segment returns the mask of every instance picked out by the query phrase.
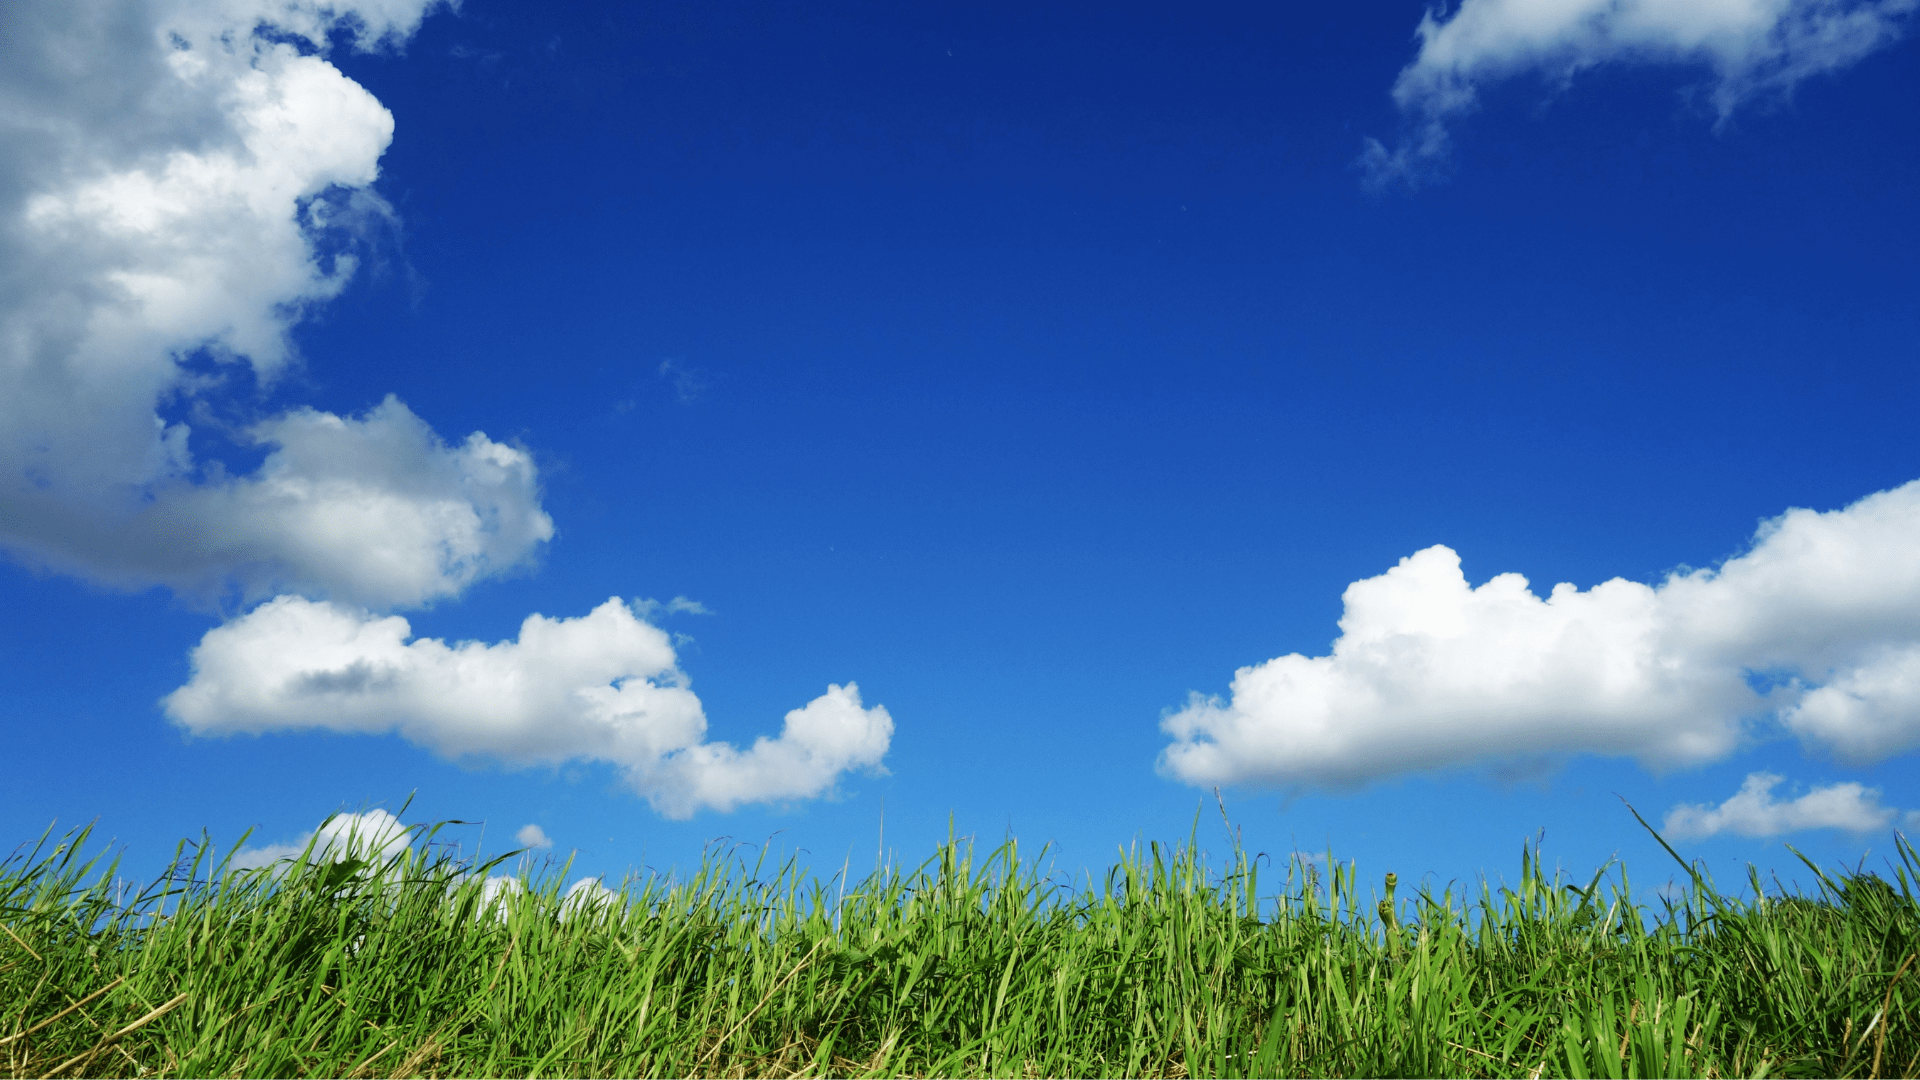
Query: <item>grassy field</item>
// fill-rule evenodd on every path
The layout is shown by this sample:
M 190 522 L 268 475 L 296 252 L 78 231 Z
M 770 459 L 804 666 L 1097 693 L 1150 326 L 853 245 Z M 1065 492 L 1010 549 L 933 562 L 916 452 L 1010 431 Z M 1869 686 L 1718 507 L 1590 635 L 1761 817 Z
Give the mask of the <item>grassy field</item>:
M 793 864 L 757 866 L 717 854 L 689 879 L 631 881 L 600 904 L 561 895 L 561 867 L 527 876 L 520 891 L 484 885 L 506 865 L 461 863 L 421 829 L 407 853 L 383 865 L 323 860 L 242 872 L 189 845 L 169 879 L 129 897 L 110 865 L 86 860 L 84 832 L 23 851 L 0 868 L 0 1064 L 10 1076 L 982 1075 L 1912 1076 L 1920 1065 L 1920 913 L 1914 895 L 1915 851 L 1901 839 L 1888 875 L 1818 872 L 1816 893 L 1799 897 L 1749 880 L 1735 900 L 1673 866 L 1685 888 L 1655 909 L 1635 905 L 1622 867 L 1580 881 L 1550 880 L 1527 852 L 1514 886 L 1433 893 L 1302 862 L 1279 866 L 1242 855 L 1210 868 L 1191 849 L 1146 848 L 1078 887 L 1040 877 L 1011 842 L 978 859 L 963 841 L 944 846 L 921 866 L 822 881 Z

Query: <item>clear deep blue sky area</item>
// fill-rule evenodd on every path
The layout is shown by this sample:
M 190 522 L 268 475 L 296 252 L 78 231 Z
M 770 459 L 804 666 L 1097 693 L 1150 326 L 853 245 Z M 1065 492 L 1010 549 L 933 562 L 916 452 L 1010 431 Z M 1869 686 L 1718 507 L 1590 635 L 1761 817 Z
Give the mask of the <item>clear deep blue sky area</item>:
M 1901 0 L 1483 0 L 1251 5 L 564 3 L 397 0 L 17 0 L 0 11 L 0 703 L 0 847 L 93 820 L 146 873 L 202 829 L 265 860 L 340 811 L 486 823 L 453 831 L 464 845 L 574 859 L 573 877 L 688 866 L 715 838 L 800 852 L 821 871 L 925 856 L 950 830 L 1097 869 L 1136 840 L 1224 842 L 1214 790 L 1254 852 L 1318 851 L 1434 882 L 1515 874 L 1523 840 L 1578 875 L 1619 855 L 1649 888 L 1678 872 L 1624 803 L 1726 879 L 1799 867 L 1788 847 L 1870 869 L 1920 817 L 1920 18 Z

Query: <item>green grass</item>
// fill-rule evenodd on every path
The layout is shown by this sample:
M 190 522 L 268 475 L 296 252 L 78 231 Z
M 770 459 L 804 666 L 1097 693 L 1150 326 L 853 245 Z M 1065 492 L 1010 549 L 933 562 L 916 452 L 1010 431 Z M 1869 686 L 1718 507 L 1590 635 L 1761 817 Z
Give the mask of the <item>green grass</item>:
M 532 874 L 521 893 L 488 904 L 478 875 L 503 869 L 456 861 L 422 829 L 409 853 L 382 867 L 347 861 L 238 872 L 191 846 L 170 878 L 139 896 L 121 897 L 113 865 L 84 856 L 85 832 L 47 841 L 0 867 L 0 1069 L 14 1076 L 972 1075 L 1911 1076 L 1920 1065 L 1920 911 L 1913 896 L 1915 852 L 1900 838 L 1891 877 L 1819 873 L 1810 896 L 1765 891 L 1757 877 L 1733 900 L 1699 877 L 1655 910 L 1636 905 L 1621 867 L 1575 883 L 1548 877 L 1528 851 L 1514 886 L 1438 892 L 1363 883 L 1351 866 L 1279 865 L 1241 854 L 1212 869 L 1190 848 L 1147 847 L 1077 888 L 1041 877 L 1011 842 L 976 860 L 966 842 L 947 843 L 920 867 L 822 881 L 793 864 L 752 865 L 716 854 L 691 878 L 628 881 L 610 906 L 563 908 L 561 867 Z

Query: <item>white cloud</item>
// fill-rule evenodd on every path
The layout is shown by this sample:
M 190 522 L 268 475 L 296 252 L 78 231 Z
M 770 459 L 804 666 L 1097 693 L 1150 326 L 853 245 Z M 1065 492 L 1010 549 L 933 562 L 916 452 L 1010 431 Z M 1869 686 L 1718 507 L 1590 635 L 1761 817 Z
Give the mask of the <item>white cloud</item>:
M 1350 785 L 1397 774 L 1481 763 L 1525 765 L 1580 752 L 1633 757 L 1656 769 L 1704 763 L 1732 753 L 1760 718 L 1773 715 L 1805 742 L 1853 762 L 1878 760 L 1920 744 L 1920 480 L 1832 512 L 1793 510 L 1762 525 L 1750 550 L 1713 570 L 1676 572 L 1656 587 L 1615 579 L 1583 592 L 1566 583 L 1539 598 L 1520 575 L 1506 573 L 1472 589 L 1452 549 L 1432 546 L 1347 589 L 1340 635 L 1328 656 L 1289 655 L 1238 670 L 1226 701 L 1198 696 L 1162 722 L 1175 741 L 1162 753 L 1161 770 L 1190 784 Z
M 1421 45 L 1416 59 L 1399 74 L 1392 95 L 1413 128 L 1392 150 L 1369 138 L 1361 161 L 1370 186 L 1423 182 L 1445 167 L 1448 150 L 1447 123 L 1475 108 L 1481 86 L 1531 73 L 1563 88 L 1582 70 L 1609 63 L 1689 66 L 1708 70 L 1707 95 L 1722 122 L 1751 99 L 1784 94 L 1806 78 L 1844 68 L 1900 36 L 1917 0 L 1463 0 L 1450 17 L 1427 10 L 1416 31 Z
M 490 915 L 495 922 L 503 924 L 509 921 L 514 909 L 528 892 L 520 878 L 508 875 L 487 877 L 482 884 L 478 903 L 475 913 L 476 920 L 485 919 Z
M 665 636 L 616 602 L 580 619 L 529 618 L 517 643 L 410 641 L 408 623 L 372 614 L 460 595 L 472 582 L 529 564 L 553 533 L 531 454 L 477 432 L 450 443 L 393 396 L 356 417 L 299 408 L 243 421 L 218 419 L 246 407 L 251 379 L 270 387 L 300 363 L 290 335 L 305 314 L 341 293 L 370 235 L 395 219 L 373 188 L 395 121 L 379 101 L 330 62 L 333 48 L 400 48 L 439 0 L 13 0 L 0 15 L 0 314 L 0 552 L 25 564 L 127 589 L 163 586 L 203 606 L 231 611 L 282 594 L 207 635 L 193 654 L 194 678 L 165 702 L 174 720 L 199 733 L 300 729 L 397 733 L 449 756 L 487 756 L 512 764 L 588 759 L 614 762 L 658 808 L 677 816 L 748 801 L 820 796 L 849 768 L 878 766 L 892 731 L 885 709 L 864 710 L 851 683 L 790 714 L 783 734 L 743 750 L 701 743 L 706 721 Z M 265 460 L 244 473 L 205 454 L 208 431 Z M 699 603 L 678 598 L 648 610 L 702 613 Z
M 516 877 L 505 875 L 487 877 L 481 887 L 480 907 L 483 911 L 497 906 L 501 908 L 500 917 L 504 920 L 506 913 L 505 908 L 511 900 L 524 894 L 525 888 L 522 882 Z
M 358 857 L 377 867 L 389 867 L 412 847 L 412 830 L 385 810 L 375 809 L 363 814 L 341 814 L 330 817 L 320 828 L 292 842 L 241 849 L 228 863 L 235 871 L 270 867 L 307 857 L 313 862 L 341 862 Z M 511 903 L 526 892 L 523 882 L 512 874 L 488 877 L 479 883 L 477 919 L 491 914 L 496 921 L 505 922 L 510 915 Z M 473 881 L 473 875 L 456 875 L 449 892 Z M 530 825 L 521 830 L 522 834 L 539 827 Z
M 579 916 L 596 916 L 611 909 L 620 898 L 620 894 L 608 888 L 597 878 L 582 878 L 569 887 L 562 899 L 558 917 L 564 922 Z
M 551 839 L 539 825 L 530 823 L 519 829 L 515 834 L 516 841 L 524 847 L 537 849 L 550 847 L 554 844 Z
M 633 602 L 632 607 L 644 618 L 650 619 L 658 615 L 688 614 L 703 615 L 712 614 L 712 611 L 699 601 L 689 599 L 683 596 L 677 596 L 665 603 L 651 599 L 640 599 Z
M 163 416 L 192 416 L 244 366 L 269 384 L 298 362 L 288 334 L 309 309 L 337 295 L 355 273 L 355 238 L 393 213 L 370 189 L 394 126 L 387 109 L 326 59 L 330 31 L 365 49 L 400 44 L 434 5 L 430 0 L 231 0 L 143 5 L 93 0 L 29 0 L 0 7 L 9 60 L 0 70 L 0 503 L 0 547 L 22 562 L 122 587 L 165 586 L 204 602 L 259 599 L 282 589 L 378 606 L 416 604 L 459 593 L 473 579 L 523 564 L 552 533 L 529 455 L 476 434 L 451 448 L 393 398 L 357 419 L 299 409 L 222 433 L 272 452 L 258 471 L 239 477 L 193 455 L 189 424 Z M 196 353 L 212 358 L 213 368 L 182 365 Z
M 1759 772 L 1748 775 L 1739 792 L 1715 808 L 1705 805 L 1678 805 L 1665 817 L 1664 832 L 1675 839 L 1702 839 L 1726 832 L 1749 838 L 1761 838 L 1828 827 L 1862 834 L 1889 826 L 1898 812 L 1879 805 L 1879 792 L 1852 781 L 1814 788 L 1790 802 L 1776 801 L 1770 792 L 1784 779 L 1772 773 Z
M 233 869 L 249 869 L 267 866 L 307 854 L 314 861 L 342 862 L 355 857 L 383 865 L 407 851 L 411 844 L 411 831 L 387 811 L 375 809 L 362 814 L 341 814 L 330 817 L 317 831 L 306 834 L 295 842 L 242 849 L 229 863 Z
M 685 818 L 703 807 L 727 811 L 742 803 L 820 797 L 849 769 L 878 768 L 890 741 L 893 724 L 884 707 L 862 708 L 856 685 L 836 686 L 804 708 L 791 711 L 778 738 L 761 738 L 748 750 L 703 741 L 707 723 L 699 700 L 687 686 L 666 633 L 640 619 L 616 597 L 578 618 L 527 617 L 516 642 L 448 644 L 436 639 L 412 640 L 408 621 L 295 597 L 280 597 L 207 634 L 192 654 L 193 678 L 162 702 L 170 717 L 196 735 L 307 729 L 360 733 L 393 732 L 448 757 L 481 756 L 515 766 L 593 759 L 620 766 L 633 788 L 668 817 Z
M 359 418 L 299 409 L 258 424 L 249 432 L 255 441 L 275 448 L 253 474 L 202 484 L 180 479 L 152 484 L 138 503 L 104 515 L 98 502 L 73 498 L 58 486 L 11 492 L 18 513 L 10 546 L 22 560 L 119 586 L 165 585 L 191 598 L 256 600 L 282 590 L 374 606 L 415 605 L 456 594 L 477 579 L 516 567 L 553 533 L 552 521 L 540 508 L 536 470 L 528 453 L 475 433 L 459 445 L 448 446 L 402 403 L 391 397 Z
M 1886 649 L 1865 664 L 1843 670 L 1834 680 L 1805 694 L 1798 703 L 1783 711 L 1782 718 L 1788 728 L 1808 741 L 1828 745 L 1840 759 L 1858 764 L 1877 760 L 1915 746 L 1920 714 L 1920 644 Z
M 702 805 L 727 812 L 740 804 L 812 797 L 828 790 L 842 772 L 858 767 L 878 769 L 892 736 L 892 720 L 883 707 L 863 708 L 857 686 L 850 682 L 845 687 L 830 685 L 827 692 L 802 708 L 788 711 L 778 738 L 759 737 L 746 752 L 725 743 L 699 743 L 671 756 L 646 775 L 650 800 L 670 816 L 683 817 Z

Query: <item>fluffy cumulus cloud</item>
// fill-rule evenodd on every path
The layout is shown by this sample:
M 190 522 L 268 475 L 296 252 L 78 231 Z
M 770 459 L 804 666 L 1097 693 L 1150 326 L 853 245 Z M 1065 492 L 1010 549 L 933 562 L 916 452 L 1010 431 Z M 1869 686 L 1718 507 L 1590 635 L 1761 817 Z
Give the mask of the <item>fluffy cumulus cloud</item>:
M 1227 699 L 1196 696 L 1162 722 L 1173 741 L 1160 758 L 1163 772 L 1190 783 L 1349 786 L 1396 774 L 1474 764 L 1532 765 L 1576 752 L 1626 756 L 1658 769 L 1712 762 L 1775 725 L 1843 761 L 1864 764 L 1920 746 L 1920 480 L 1832 512 L 1795 509 L 1763 525 L 1749 550 L 1714 569 L 1677 572 L 1655 586 L 1615 579 L 1584 591 L 1565 583 L 1539 597 L 1519 574 L 1502 574 L 1475 588 L 1464 578 L 1457 553 L 1439 545 L 1407 557 L 1386 573 L 1349 586 L 1338 638 L 1326 656 L 1289 655 L 1238 670 Z
M 530 823 L 524 826 L 515 833 L 516 842 L 528 848 L 539 849 L 553 847 L 553 841 L 539 825 Z
M 358 859 L 381 869 L 375 875 L 390 881 L 400 868 L 396 863 L 412 847 L 414 827 L 404 826 L 395 816 L 383 810 L 375 809 L 359 814 L 349 813 L 330 816 L 319 828 L 292 842 L 240 849 L 229 862 L 230 867 L 241 870 L 283 866 L 303 858 L 312 863 L 337 862 Z M 498 875 L 479 881 L 478 918 L 489 916 L 504 923 L 511 915 L 511 903 L 527 891 L 520 879 L 511 875 Z M 454 885 L 475 880 L 471 875 L 459 875 Z
M 557 915 L 560 921 L 567 922 L 583 917 L 592 920 L 619 917 L 622 894 L 605 886 L 598 878 L 587 877 L 576 880 L 562 895 Z M 528 895 L 526 886 L 516 877 L 502 875 L 487 878 L 482 884 L 476 916 L 482 918 L 490 916 L 499 923 L 509 922 L 516 904 Z
M 1678 805 L 1665 817 L 1664 830 L 1669 836 L 1680 840 L 1701 839 L 1725 832 L 1748 838 L 1762 838 L 1815 829 L 1838 829 L 1862 834 L 1887 827 L 1896 819 L 1897 811 L 1879 805 L 1879 792 L 1852 781 L 1814 788 L 1790 801 L 1777 801 L 1771 793 L 1784 777 L 1759 771 L 1748 776 L 1738 793 L 1716 807 L 1705 805 Z
M 1782 715 L 1787 726 L 1806 739 L 1828 745 L 1842 760 L 1865 763 L 1889 756 L 1915 745 L 1916 703 L 1920 703 L 1920 645 L 1883 647 L 1871 662 L 1842 670 L 1832 681 L 1805 694 Z
M 252 601 L 283 590 L 377 606 L 415 604 L 458 593 L 470 580 L 524 563 L 552 533 L 529 455 L 478 433 L 449 443 L 393 398 L 355 418 L 299 409 L 221 430 L 222 438 L 267 452 L 264 466 L 240 476 L 195 456 L 188 416 L 214 416 L 194 403 L 227 393 L 240 368 L 269 385 L 298 360 L 288 334 L 308 310 L 338 294 L 356 271 L 356 239 L 392 213 L 371 188 L 394 125 L 385 107 L 328 61 L 331 48 L 394 48 L 415 30 L 434 0 L 216 0 L 134 3 L 111 0 L 25 0 L 0 6 L 9 61 L 0 67 L 0 506 L 0 548 L 22 562 L 121 587 L 165 586 L 202 601 Z
M 563 895 L 558 917 L 564 922 L 577 918 L 599 919 L 608 917 L 616 912 L 616 904 L 622 899 L 619 893 L 607 887 L 597 878 L 581 878 L 569 887 Z
M 332 816 L 318 829 L 293 842 L 243 849 L 234 855 L 230 865 L 237 869 L 257 868 L 305 856 L 313 861 L 341 862 L 350 859 L 361 859 L 374 864 L 386 864 L 406 853 L 412 842 L 411 830 L 386 810 L 374 809 L 361 814 L 340 814 Z
M 165 701 L 175 721 L 200 734 L 310 729 L 398 733 L 450 757 L 482 756 L 516 764 L 584 759 L 614 762 L 667 814 L 824 793 L 846 769 L 878 765 L 892 728 L 884 709 L 863 709 L 851 683 L 790 714 L 784 732 L 744 750 L 702 742 L 706 721 L 664 635 L 618 602 L 578 619 L 528 618 L 518 641 L 491 645 L 411 639 L 407 621 L 380 613 L 460 595 L 472 582 L 526 565 L 553 535 L 531 454 L 478 432 L 448 440 L 393 396 L 351 416 L 301 408 L 231 420 L 300 361 L 290 335 L 303 317 L 347 286 L 369 234 L 395 221 L 373 187 L 395 123 L 381 103 L 329 61 L 338 49 L 399 49 L 441 0 L 19 0 L 0 5 L 0 303 L 0 552 L 28 565 L 127 589 L 162 586 L 206 607 L 246 614 L 208 633 L 193 654 L 194 678 Z M 191 426 L 264 459 L 255 468 L 229 470 Z M 702 612 L 700 604 L 677 597 L 663 611 Z
M 1426 11 L 1417 29 L 1419 54 L 1397 79 L 1392 93 L 1411 129 L 1393 148 L 1368 139 L 1361 162 L 1370 187 L 1422 182 L 1444 166 L 1449 152 L 1448 122 L 1474 109 L 1481 87 L 1516 76 L 1534 74 L 1563 87 L 1585 69 L 1612 63 L 1683 65 L 1707 71 L 1706 95 L 1722 121 L 1751 99 L 1784 94 L 1806 78 L 1848 66 L 1902 35 L 1920 0 L 1465 0 L 1449 15 L 1439 8 Z
M 177 478 L 154 486 L 106 525 L 99 502 L 50 486 L 12 494 L 21 529 L 7 539 L 25 560 L 116 585 L 164 584 L 189 597 L 254 600 L 280 590 L 378 606 L 413 605 L 456 594 L 476 579 L 518 565 L 554 530 L 539 501 L 536 471 L 528 453 L 476 434 L 449 446 L 403 404 L 391 397 L 357 418 L 300 408 L 254 425 L 249 436 L 274 449 L 253 474 L 206 483 Z
M 407 619 L 296 597 L 281 597 L 207 633 L 192 655 L 193 678 L 163 701 L 174 722 L 199 735 L 299 730 L 371 733 L 392 732 L 450 758 L 480 757 L 518 766 L 579 760 L 611 762 L 659 812 L 681 819 L 703 808 L 727 811 L 743 803 L 808 798 L 825 794 L 849 769 L 878 768 L 890 742 L 892 722 L 884 707 L 863 708 L 856 685 L 834 686 L 807 706 L 789 712 L 780 735 L 760 738 L 748 750 L 704 741 L 707 722 L 700 702 L 686 684 L 668 636 L 616 598 L 577 618 L 526 618 L 517 640 L 493 644 L 413 639 Z

